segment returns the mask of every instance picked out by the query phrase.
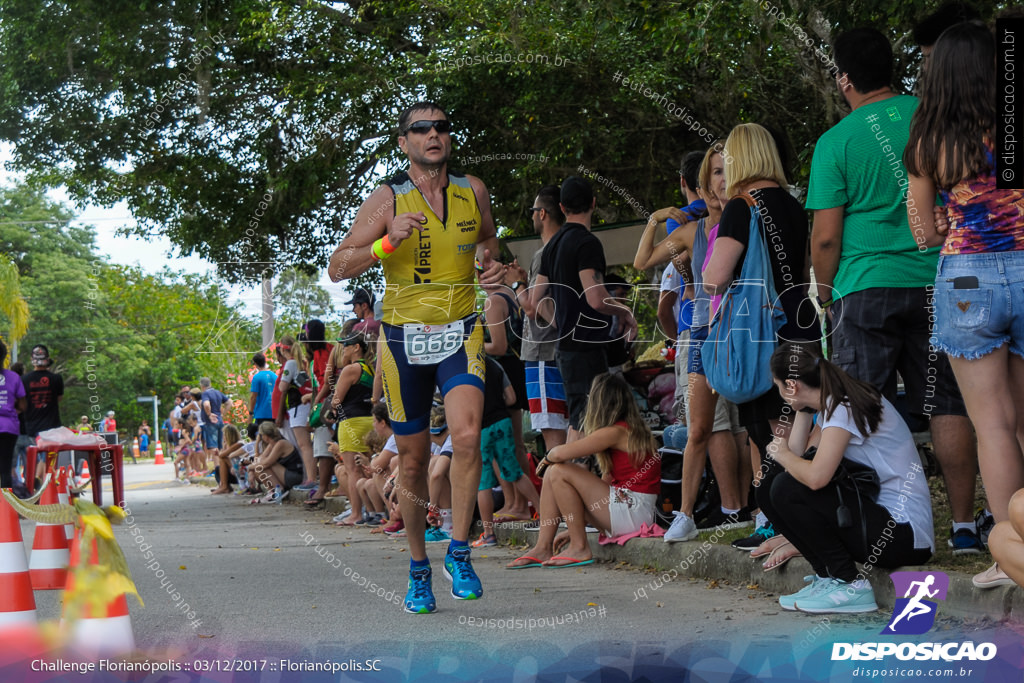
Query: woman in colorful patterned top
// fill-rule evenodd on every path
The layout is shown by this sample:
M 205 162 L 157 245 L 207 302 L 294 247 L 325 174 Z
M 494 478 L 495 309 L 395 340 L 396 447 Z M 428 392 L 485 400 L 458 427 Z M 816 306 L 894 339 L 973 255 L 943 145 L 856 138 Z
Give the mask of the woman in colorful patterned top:
M 915 114 L 903 160 L 910 175 L 908 214 L 910 228 L 920 248 L 943 244 L 935 285 L 933 346 L 947 352 L 978 437 L 979 464 L 992 514 L 997 522 L 1007 520 L 1010 496 L 1024 485 L 1024 456 L 1017 438 L 1017 427 L 1024 422 L 1024 330 L 1024 192 L 997 188 L 997 177 L 1001 170 L 1008 181 L 1012 178 L 1012 168 L 998 169 L 993 151 L 996 114 L 995 44 L 992 34 L 982 23 L 966 22 L 949 27 L 938 40 L 922 83 L 921 102 Z M 987 588 L 1010 583 L 1010 579 L 995 565 L 975 578 L 974 585 Z M 936 227 L 932 210 L 937 190 L 942 200 L 947 226 Z

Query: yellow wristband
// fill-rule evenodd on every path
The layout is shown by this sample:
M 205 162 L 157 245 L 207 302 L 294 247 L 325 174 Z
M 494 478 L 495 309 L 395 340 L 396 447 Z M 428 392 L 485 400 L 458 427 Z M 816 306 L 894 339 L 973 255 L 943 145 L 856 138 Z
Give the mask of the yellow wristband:
M 373 255 L 379 260 L 385 259 L 391 254 L 384 250 L 384 242 L 386 236 L 373 243 L 372 248 Z

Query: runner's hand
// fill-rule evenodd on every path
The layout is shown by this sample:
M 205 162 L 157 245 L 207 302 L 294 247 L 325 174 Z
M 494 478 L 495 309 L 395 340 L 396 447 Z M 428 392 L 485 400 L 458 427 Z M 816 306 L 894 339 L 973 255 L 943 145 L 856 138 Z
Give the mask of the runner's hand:
M 504 280 L 505 266 L 492 258 L 489 249 L 485 249 L 483 258 L 480 264 L 480 268 L 477 272 L 478 281 L 482 288 L 487 289 L 493 289 L 497 286 L 502 284 Z
M 422 231 L 427 218 L 423 212 L 416 212 L 414 213 L 405 213 L 395 216 L 388 234 L 389 241 L 393 247 L 397 248 L 400 244 L 411 236 L 416 231 Z

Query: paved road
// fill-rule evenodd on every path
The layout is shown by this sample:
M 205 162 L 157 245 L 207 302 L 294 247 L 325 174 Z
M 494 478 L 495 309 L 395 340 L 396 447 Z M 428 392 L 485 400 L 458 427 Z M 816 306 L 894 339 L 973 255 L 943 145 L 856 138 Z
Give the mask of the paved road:
M 474 563 L 486 590 L 480 601 L 456 601 L 447 594 L 440 567 L 444 544 L 430 547 L 439 612 L 433 615 L 406 615 L 398 605 L 404 593 L 408 565 L 405 545 L 364 529 L 344 529 L 323 525 L 329 515 L 288 506 L 247 505 L 247 498 L 209 495 L 209 488 L 172 483 L 170 466 L 126 465 L 127 506 L 136 527 L 120 527 L 117 533 L 146 606 L 130 605 L 137 644 L 153 657 L 213 659 L 238 656 L 305 661 L 381 660 L 381 680 L 414 677 L 417 672 L 437 672 L 456 679 L 487 677 L 487 671 L 529 674 L 552 667 L 620 667 L 633 679 L 632 663 L 661 663 L 718 672 L 785 670 L 810 651 L 840 637 L 875 639 L 887 615 L 824 618 L 782 611 L 773 596 L 752 588 L 686 580 L 672 581 L 653 593 L 650 600 L 637 600 L 634 590 L 655 578 L 644 571 L 605 564 L 562 570 L 538 569 L 507 571 L 502 566 L 519 553 L 505 546 L 474 552 Z M 41 618 L 57 618 L 59 592 L 36 593 Z M 261 680 L 278 680 L 265 670 Z M 26 538 L 31 538 L 31 525 L 25 523 Z

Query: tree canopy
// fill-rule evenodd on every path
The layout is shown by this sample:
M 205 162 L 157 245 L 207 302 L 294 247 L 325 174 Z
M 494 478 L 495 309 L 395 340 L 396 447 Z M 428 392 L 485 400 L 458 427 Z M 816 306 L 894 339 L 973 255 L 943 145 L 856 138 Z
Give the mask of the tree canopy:
M 522 211 L 540 186 L 583 171 L 598 173 L 612 182 L 598 187 L 601 219 L 616 220 L 678 201 L 678 163 L 683 153 L 726 135 L 737 122 L 758 121 L 781 134 L 793 181 L 805 179 L 815 139 L 845 112 L 830 70 L 830 42 L 839 31 L 872 25 L 888 35 L 896 47 L 895 87 L 905 90 L 916 72 L 918 56 L 908 32 L 938 1 L 812 0 L 658 3 L 641 0 L 605 0 L 600 3 L 502 0 L 350 0 L 346 2 L 237 0 L 212 3 L 0 1 L 0 137 L 16 145 L 13 166 L 48 184 L 64 184 L 75 199 L 109 205 L 124 199 L 139 222 L 136 234 L 164 233 L 183 254 L 195 253 L 219 264 L 220 274 L 234 281 L 256 281 L 270 262 L 275 273 L 288 264 L 322 266 L 350 223 L 355 210 L 381 176 L 402 167 L 394 128 L 398 113 L 406 104 L 425 97 L 443 103 L 456 126 L 453 166 L 482 177 L 493 195 L 495 218 L 508 235 L 530 230 Z

